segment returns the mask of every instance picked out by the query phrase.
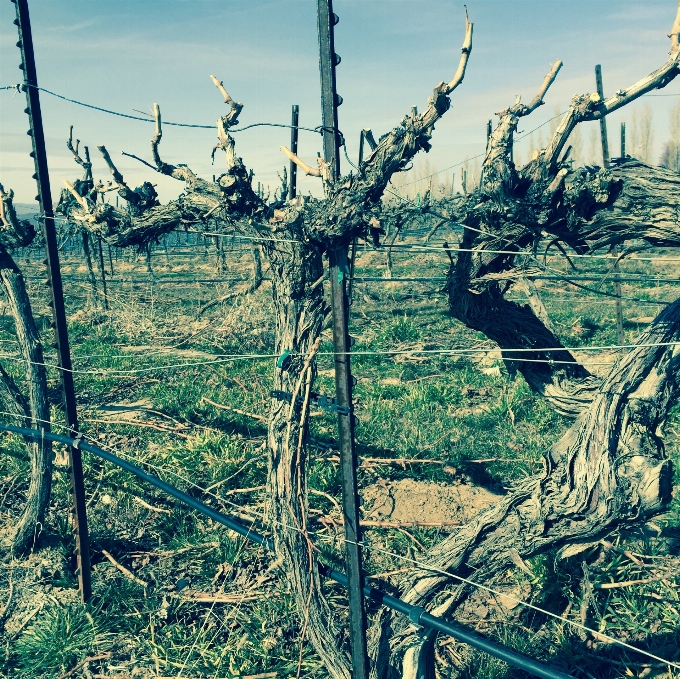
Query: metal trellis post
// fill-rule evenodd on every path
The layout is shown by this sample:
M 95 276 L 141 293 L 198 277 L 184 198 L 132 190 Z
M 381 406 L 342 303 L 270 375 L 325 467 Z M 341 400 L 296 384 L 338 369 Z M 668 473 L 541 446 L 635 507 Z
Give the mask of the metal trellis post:
M 623 328 L 623 317 L 621 295 L 621 285 L 620 281 L 617 277 L 619 273 L 619 267 L 618 260 L 615 260 L 614 267 L 615 276 L 614 280 L 616 316 L 617 336 L 619 344 L 623 344 L 625 340 Z M 606 118 L 602 117 L 600 121 L 601 142 L 603 155 L 603 164 L 605 168 L 610 168 L 610 156 L 609 151 Z M 600 100 L 604 101 L 603 83 L 601 65 L 595 65 L 596 87 Z M 612 254 L 617 256 L 618 250 L 615 244 L 611 249 Z
M 298 135 L 299 131 L 298 127 L 299 123 L 299 105 L 293 105 L 292 108 L 291 133 L 291 150 L 293 154 L 298 155 Z M 289 171 L 290 175 L 289 186 L 289 200 L 293 200 L 296 196 L 297 166 L 291 159 Z
M 603 166 L 608 169 L 610 165 L 610 158 L 608 142 L 606 119 L 605 117 L 601 117 L 599 121 L 600 125 L 601 141 L 603 157 Z M 601 101 L 604 101 L 602 74 L 601 65 L 595 65 L 595 71 L 597 92 Z
M 620 147 L 621 145 L 620 155 L 622 159 L 626 157 L 626 126 L 625 122 L 621 122 L 620 139 Z
M 34 160 L 38 194 L 36 198 L 39 202 L 46 251 L 47 283 L 51 291 L 51 302 L 56 340 L 55 345 L 60 373 L 65 414 L 65 423 L 70 435 L 77 436 L 78 428 L 77 412 L 59 259 L 57 238 L 52 203 L 46 152 L 28 4 L 28 0 L 13 0 L 16 6 L 16 18 L 14 22 L 18 26 L 19 40 L 17 44 L 21 51 L 22 63 L 20 67 L 24 73 L 24 90 L 28 101 L 25 111 L 28 115 L 33 149 L 31 155 Z M 77 446 L 68 446 L 71 485 L 74 501 L 73 509 L 79 589 L 83 601 L 88 601 L 91 595 L 90 555 L 81 452 Z
M 366 638 L 366 616 L 364 606 L 360 521 L 356 473 L 357 461 L 354 438 L 354 417 L 352 403 L 352 381 L 349 352 L 351 341 L 348 331 L 349 305 L 346 286 L 349 275 L 348 248 L 346 243 L 330 251 L 329 255 L 335 360 L 336 401 L 344 409 L 338 416 L 342 485 L 342 503 L 346 543 L 345 554 L 348 581 L 349 619 L 353 679 L 367 679 L 369 674 Z M 329 164 L 332 180 L 340 177 L 339 148 L 343 140 L 338 130 L 337 107 L 343 102 L 336 91 L 335 67 L 340 61 L 334 50 L 334 25 L 339 21 L 332 9 L 332 0 L 317 0 L 320 65 L 324 160 Z

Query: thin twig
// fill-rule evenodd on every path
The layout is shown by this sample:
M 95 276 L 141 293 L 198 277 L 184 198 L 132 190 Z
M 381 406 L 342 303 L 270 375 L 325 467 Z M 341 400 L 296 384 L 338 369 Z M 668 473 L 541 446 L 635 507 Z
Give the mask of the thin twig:
M 669 580 L 673 578 L 672 574 L 667 573 L 663 575 L 649 578 L 619 582 L 614 582 L 595 584 L 593 588 L 602 589 L 608 589 L 621 588 L 630 586 L 639 585 L 665 580 Z
M 401 522 L 389 521 L 367 520 L 360 520 L 360 525 L 366 527 L 384 527 L 397 529 L 423 527 L 435 527 L 458 526 L 462 525 L 462 521 L 449 521 L 427 522 L 419 521 Z M 316 517 L 316 520 L 322 523 L 331 523 L 340 525 L 344 525 L 344 519 L 325 515 Z
M 486 463 L 493 462 L 516 463 L 541 464 L 541 462 L 536 460 L 516 459 L 512 459 L 496 457 L 491 458 L 475 459 L 464 459 L 459 462 L 466 463 Z
M 31 611 L 28 616 L 24 619 L 20 625 L 13 633 L 14 637 L 18 636 L 19 634 L 28 624 L 43 608 L 43 604 L 41 603 Z
M 441 460 L 431 459 L 403 458 L 388 458 L 366 457 L 359 457 L 360 464 L 359 468 L 371 465 L 384 465 L 391 464 L 398 465 L 403 467 L 408 464 L 426 464 L 445 465 L 449 463 Z M 336 455 L 321 458 L 332 462 L 339 462 L 340 458 Z
M 57 679 L 66 679 L 71 676 L 82 667 L 88 663 L 110 658 L 112 654 L 111 652 L 108 652 L 95 656 L 88 657 L 81 661 L 69 671 L 62 675 Z
M 249 458 L 237 471 L 233 473 L 229 476 L 211 485 L 204 489 L 204 494 L 212 491 L 216 488 L 222 485 L 238 475 L 250 464 L 258 460 L 262 457 L 261 455 Z M 260 449 L 266 445 L 265 443 Z
M 220 409 L 231 411 L 244 416 L 250 417 L 257 420 L 267 422 L 267 418 L 259 414 L 251 413 L 232 407 L 217 403 L 204 396 L 201 399 L 202 402 L 208 403 L 214 407 Z
M 144 507 L 152 511 L 162 513 L 171 514 L 172 510 L 165 509 L 156 507 L 146 502 L 137 496 L 133 496 L 133 500 Z
M 643 566 L 643 561 L 631 552 L 627 550 L 622 549 L 616 546 L 612 543 L 606 540 L 601 540 L 600 543 L 606 551 L 613 551 L 624 555 L 630 560 L 634 563 L 639 566 Z
M 329 494 L 322 491 L 310 488 L 308 491 L 309 493 L 317 495 L 324 497 L 329 500 L 340 514 L 342 514 L 342 511 L 337 501 Z
M 415 545 L 423 552 L 427 551 L 424 545 L 419 541 L 405 529 L 397 526 L 396 530 L 397 530 L 405 535 L 414 542 Z
M 105 550 L 102 550 L 102 554 L 122 573 L 129 579 L 144 587 L 148 587 L 149 583 L 144 581 L 137 577 L 129 570 L 116 561 L 111 555 L 110 553 Z
M 181 432 L 174 428 L 163 427 L 148 423 L 131 420 L 114 420 L 96 419 L 89 418 L 81 420 L 90 423 L 101 423 L 111 425 L 119 425 L 132 426 L 153 429 L 165 433 L 171 433 L 182 438 L 188 438 L 188 435 Z
M 133 158 L 138 161 L 155 171 L 157 171 L 157 168 L 155 166 L 139 157 L 133 154 L 125 152 L 122 152 L 122 155 L 125 156 Z
M 220 542 L 208 542 L 197 545 L 192 545 L 176 550 L 149 552 L 133 552 L 129 554 L 134 557 L 147 556 L 153 556 L 165 558 L 181 554 L 194 549 L 211 548 L 215 548 L 220 546 Z
M 403 568 L 373 575 L 366 576 L 367 579 L 377 579 L 387 577 L 405 572 L 412 570 L 409 566 L 405 568 Z
M 266 485 L 261 485 L 259 486 L 246 488 L 242 488 L 229 490 L 223 493 L 224 496 L 229 495 L 254 492 L 262 490 L 266 488 Z
M 259 599 L 264 595 L 260 591 L 246 595 L 242 593 L 234 593 L 230 594 L 220 593 L 212 593 L 197 591 L 184 591 L 180 593 L 171 594 L 171 596 L 176 596 L 186 601 L 198 603 L 235 603 L 255 601 Z

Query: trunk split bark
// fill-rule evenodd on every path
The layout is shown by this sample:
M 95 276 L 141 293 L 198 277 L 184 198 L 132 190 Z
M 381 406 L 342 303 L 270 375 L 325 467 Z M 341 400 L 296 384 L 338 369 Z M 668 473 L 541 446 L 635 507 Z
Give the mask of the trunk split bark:
M 315 355 L 318 349 L 326 307 L 323 296 L 323 271 L 322 250 L 297 243 L 267 243 L 262 247 L 272 271 L 273 298 L 276 317 L 276 353 L 280 356 L 289 351 L 289 359 L 282 360 L 274 375 L 274 389 L 291 394 L 291 402 L 276 398 L 272 399 L 269 422 L 269 512 L 278 562 L 282 563 L 296 600 L 301 619 L 301 643 L 309 638 L 333 679 L 349 679 L 351 675 L 347 656 L 338 642 L 340 635 L 332 612 L 323 594 L 313 545 L 308 533 L 308 513 L 306 436 L 308 427 L 309 395 L 316 373 Z M 300 231 L 291 229 L 284 238 L 300 240 Z

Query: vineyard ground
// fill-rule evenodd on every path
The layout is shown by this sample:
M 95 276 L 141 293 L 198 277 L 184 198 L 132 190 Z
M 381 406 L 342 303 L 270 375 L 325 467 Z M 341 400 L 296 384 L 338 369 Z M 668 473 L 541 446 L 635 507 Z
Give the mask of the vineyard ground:
M 281 571 L 262 550 L 94 458 L 86 457 L 85 468 L 93 563 L 93 601 L 85 607 L 77 601 L 65 452 L 57 447 L 52 506 L 38 550 L 25 559 L 7 559 L 0 564 L 0 607 L 5 651 L 0 661 L 0 676 L 8 678 L 111 677 L 295 677 L 321 677 L 326 674 L 309 644 L 300 640 L 301 624 Z M 541 471 L 541 454 L 569 425 L 530 392 L 521 377 L 510 375 L 496 353 L 469 357 L 415 351 L 489 345 L 450 317 L 440 283 L 355 284 L 350 333 L 356 338 L 355 356 L 357 433 L 364 518 L 370 525 L 420 521 L 444 526 L 366 525 L 365 571 L 391 586 L 430 545 L 523 477 Z M 63 275 L 83 278 L 65 282 L 82 431 L 96 443 L 128 457 L 191 494 L 266 531 L 266 482 L 265 421 L 274 358 L 213 360 L 216 354 L 271 354 L 274 340 L 268 282 L 252 295 L 227 302 L 199 316 L 200 306 L 231 289 L 228 284 L 113 283 L 109 285 L 110 312 L 92 308 L 84 266 L 66 257 Z M 559 660 L 565 669 L 583 677 L 676 677 L 669 668 L 616 648 L 597 637 L 516 605 L 517 597 L 672 660 L 680 661 L 680 501 L 678 492 L 669 511 L 652 522 L 621 532 L 565 561 L 550 553 L 518 565 L 493 584 L 508 596 L 498 597 L 476 591 L 456 615 L 461 621 L 538 658 Z M 323 558 L 340 566 L 339 485 L 334 416 L 312 409 L 309 474 L 311 520 Z M 613 299 L 582 296 L 575 288 L 552 282 L 539 287 L 552 321 L 567 346 L 617 344 Z M 445 637 L 436 644 L 439 677 L 512 679 L 527 676 Z M 28 477 L 28 462 L 20 439 L 5 437 L 0 458 L 0 530 L 7 531 L 20 512 Z M 154 257 L 155 276 L 216 276 L 214 259 L 200 252 L 194 257 Z M 445 272 L 442 254 L 394 252 L 394 276 L 441 276 Z M 660 307 L 624 301 L 626 341 L 632 340 Z M 315 390 L 334 394 L 330 330 L 325 330 Z M 623 284 L 623 294 L 671 301 L 678 294 L 670 284 Z M 680 465 L 680 412 L 676 407 L 664 431 L 669 453 Z M 357 275 L 383 276 L 384 254 L 364 251 L 357 260 Z M 49 347 L 47 300 L 36 281 L 31 287 L 34 310 Z M 229 254 L 227 276 L 250 276 L 251 260 L 246 250 Z M 11 318 L 0 315 L 1 352 L 15 356 Z M 637 263 L 630 271 L 678 277 L 680 266 Z M 329 582 L 325 591 L 336 613 L 346 617 L 344 590 Z M 116 261 L 116 275 L 145 276 L 145 263 Z M 57 373 L 49 370 L 55 421 L 59 422 Z M 588 353 L 590 362 L 612 362 L 616 353 Z M 3 362 L 20 382 L 21 363 Z M 35 260 L 25 267 L 26 274 L 39 271 Z

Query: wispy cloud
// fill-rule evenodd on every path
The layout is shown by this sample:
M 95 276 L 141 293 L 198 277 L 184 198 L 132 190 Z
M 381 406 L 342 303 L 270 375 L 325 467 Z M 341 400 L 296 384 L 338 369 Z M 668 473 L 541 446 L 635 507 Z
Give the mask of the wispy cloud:
M 96 24 L 100 21 L 96 18 L 92 18 L 75 24 L 67 25 L 52 26 L 47 29 L 48 31 L 53 32 L 66 33 L 78 31 Z

